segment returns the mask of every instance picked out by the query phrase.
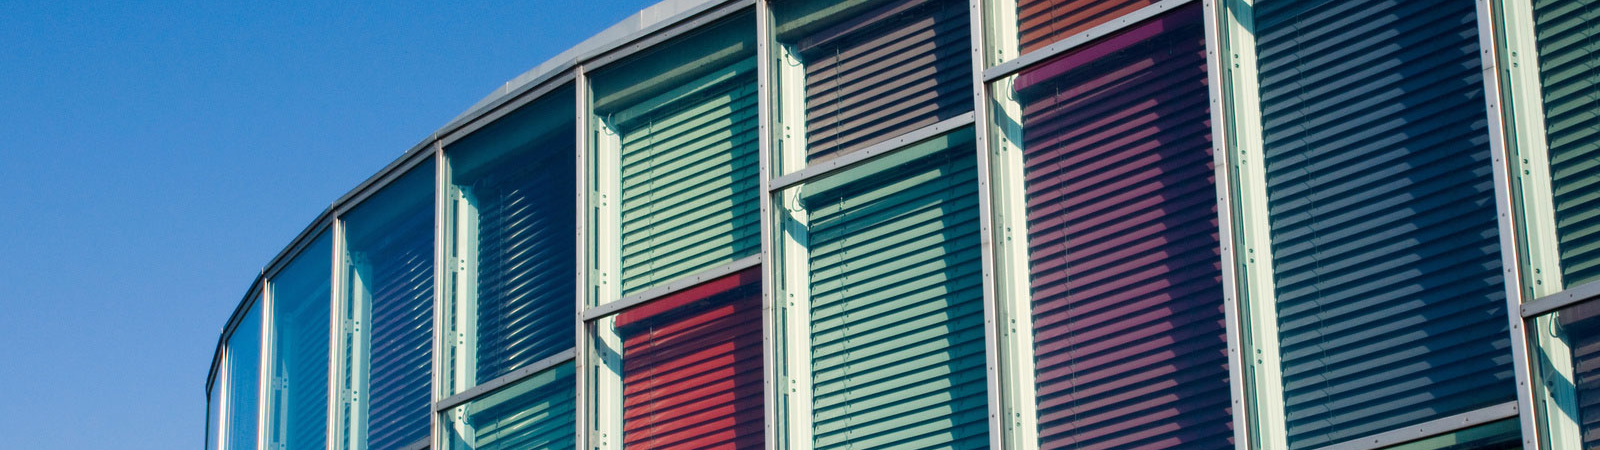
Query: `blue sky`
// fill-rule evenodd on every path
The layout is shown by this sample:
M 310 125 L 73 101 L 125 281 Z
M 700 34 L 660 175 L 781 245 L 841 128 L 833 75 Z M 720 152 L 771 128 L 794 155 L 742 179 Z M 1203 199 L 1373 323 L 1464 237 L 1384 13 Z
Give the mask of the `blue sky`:
M 379 2 L 250 2 L 220 1 L 98 2 L 0 0 L 0 246 L 0 384 L 8 394 L 0 404 L 0 433 L 9 449 L 200 449 L 203 436 L 203 384 L 219 330 L 257 272 L 327 205 L 507 80 L 648 5 L 650 0 L 603 0 L 488 3 L 387 1 Z

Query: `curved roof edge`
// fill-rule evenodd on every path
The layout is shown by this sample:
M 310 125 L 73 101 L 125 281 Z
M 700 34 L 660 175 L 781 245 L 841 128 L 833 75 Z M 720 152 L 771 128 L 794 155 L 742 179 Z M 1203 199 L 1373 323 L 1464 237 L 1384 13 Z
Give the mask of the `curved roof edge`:
M 754 0 L 664 0 L 637 12 L 510 80 L 484 97 L 333 202 L 302 230 L 259 271 L 221 329 L 207 376 L 205 391 L 209 398 L 227 338 L 256 298 L 255 294 L 281 266 L 298 253 L 311 238 L 330 226 L 335 216 L 357 203 L 405 170 L 421 162 L 420 153 L 430 150 L 442 137 L 461 129 L 525 94 L 568 72 L 579 64 L 605 54 L 718 7 L 732 5 L 754 4 Z

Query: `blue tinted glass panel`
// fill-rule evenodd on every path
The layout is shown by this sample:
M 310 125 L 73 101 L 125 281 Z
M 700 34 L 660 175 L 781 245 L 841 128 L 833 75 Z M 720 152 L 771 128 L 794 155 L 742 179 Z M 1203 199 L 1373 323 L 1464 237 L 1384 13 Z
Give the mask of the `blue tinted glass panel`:
M 258 301 L 251 307 L 238 324 L 229 338 L 227 346 L 227 375 L 225 391 L 227 402 L 223 413 L 226 429 L 221 448 L 228 450 L 252 450 L 257 448 L 258 406 L 260 370 L 261 320 L 259 309 L 260 305 Z
M 276 275 L 269 285 L 273 300 L 272 333 L 272 366 L 268 393 L 267 440 L 270 448 L 280 450 L 312 450 L 326 448 L 329 341 L 330 329 L 332 259 L 331 238 L 325 233 L 318 237 Z

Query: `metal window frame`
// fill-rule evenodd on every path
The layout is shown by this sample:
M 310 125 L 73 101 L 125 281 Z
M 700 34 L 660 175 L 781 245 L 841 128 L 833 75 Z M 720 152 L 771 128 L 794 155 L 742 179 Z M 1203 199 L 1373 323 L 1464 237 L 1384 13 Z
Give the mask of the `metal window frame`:
M 1265 173 L 1253 12 L 1254 0 L 1205 0 L 1207 62 L 1211 92 L 1213 148 L 1217 181 L 1226 325 L 1228 331 L 1230 384 L 1234 414 L 1235 446 L 1240 450 L 1286 448 L 1287 443 L 1276 313 L 1273 261 L 1265 189 Z

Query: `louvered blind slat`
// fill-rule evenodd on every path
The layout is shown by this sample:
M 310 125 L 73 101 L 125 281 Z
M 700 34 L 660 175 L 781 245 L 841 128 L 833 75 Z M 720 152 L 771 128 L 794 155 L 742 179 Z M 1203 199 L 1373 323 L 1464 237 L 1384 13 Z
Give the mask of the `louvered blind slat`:
M 623 288 L 624 296 L 759 252 L 759 186 L 757 162 L 756 99 L 753 71 L 742 71 L 736 76 L 709 87 L 698 98 L 669 104 L 622 132 L 622 256 Z
M 1080 51 L 1093 59 L 1071 55 L 1023 73 L 1017 83 L 1023 104 L 1024 145 L 1040 441 L 1042 449 L 1232 449 L 1231 415 L 1216 203 L 1208 120 L 1205 49 L 1199 4 L 1172 12 Z
M 471 188 L 478 202 L 478 306 L 477 381 L 482 382 L 497 378 L 530 363 L 545 359 L 573 346 L 571 318 L 575 315 L 574 291 L 575 250 L 570 242 L 575 233 L 575 219 L 569 191 L 575 180 L 570 157 L 546 157 L 545 150 L 568 156 L 573 144 L 568 133 L 519 156 L 496 164 L 506 168 L 476 181 Z
M 499 403 L 479 407 L 479 401 L 468 404 L 469 413 L 467 420 L 473 433 L 475 445 L 466 448 L 477 450 L 570 449 L 575 447 L 575 369 L 571 363 L 565 363 L 512 387 L 483 401 L 498 401 Z
M 1255 5 L 1267 179 L 1289 446 L 1296 449 L 1317 447 L 1514 400 L 1502 278 L 1474 3 L 1466 0 L 1390 1 L 1268 1 Z
M 1018 28 L 1022 53 L 1033 51 L 1065 38 L 1078 34 L 1149 5 L 1159 0 L 1019 0 L 1017 4 Z
M 370 250 L 366 255 L 371 262 L 372 292 L 371 370 L 369 386 L 368 447 L 373 450 L 396 450 L 428 436 L 431 371 L 432 332 L 433 242 L 432 209 L 417 208 L 391 227 L 384 245 Z
M 879 174 L 834 190 L 808 194 L 806 201 L 810 216 L 813 371 L 815 445 L 817 449 L 920 448 L 984 448 L 988 444 L 982 301 L 975 162 L 971 145 L 962 145 L 907 163 L 893 174 Z
M 856 27 L 848 32 L 800 49 L 805 62 L 808 160 L 815 163 L 948 119 L 972 110 L 970 36 L 966 2 L 950 0 L 911 0 L 891 3 L 877 11 L 861 14 L 878 22 Z M 882 12 L 900 10 L 892 15 Z M 906 9 L 906 3 L 917 4 Z
M 650 305 L 622 313 L 617 322 L 623 338 L 624 445 L 629 448 L 656 449 L 760 449 L 764 443 L 761 297 L 758 270 L 754 269 L 710 282 L 712 289 L 694 289 L 657 300 Z
M 1534 7 L 1552 178 L 1558 237 L 1565 285 L 1571 287 L 1600 279 L 1600 0 L 1535 0 Z

